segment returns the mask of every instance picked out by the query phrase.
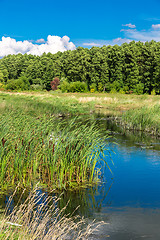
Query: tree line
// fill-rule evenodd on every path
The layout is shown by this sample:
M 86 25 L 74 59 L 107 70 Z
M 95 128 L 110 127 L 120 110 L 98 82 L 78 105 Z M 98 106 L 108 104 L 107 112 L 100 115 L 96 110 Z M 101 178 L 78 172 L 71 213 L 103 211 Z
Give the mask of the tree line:
M 94 47 L 90 49 L 79 47 L 75 50 L 70 50 L 63 52 L 59 52 L 55 54 L 50 53 L 39 56 L 25 54 L 9 55 L 1 59 L 0 60 L 0 88 L 15 90 L 51 90 L 55 78 L 60 79 L 60 84 L 58 88 L 63 92 L 84 92 L 88 91 L 109 92 L 133 93 L 140 94 L 160 94 L 160 42 L 151 41 L 146 43 L 133 41 L 129 43 L 125 43 L 120 46 L 116 45 L 112 46 Z

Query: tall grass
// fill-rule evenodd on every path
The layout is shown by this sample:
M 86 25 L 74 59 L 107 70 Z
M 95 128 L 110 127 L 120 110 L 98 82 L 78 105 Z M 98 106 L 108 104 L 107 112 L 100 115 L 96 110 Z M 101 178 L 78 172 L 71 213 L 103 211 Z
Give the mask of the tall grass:
M 98 180 L 99 171 L 96 167 L 98 161 L 101 161 L 100 155 L 101 155 L 106 144 L 100 133 L 96 128 L 94 124 L 90 126 L 73 120 L 66 124 L 64 120 L 60 122 L 54 117 L 48 117 L 44 115 L 36 118 L 19 111 L 15 111 L 6 110 L 0 117 L 1 126 L 0 127 L 0 178 L 0 186 L 4 188 L 10 185 L 14 185 L 19 182 L 24 185 L 30 185 L 37 181 L 59 189 L 66 188 L 74 188 L 78 186 L 85 186 L 92 184 Z
M 147 106 L 137 109 L 133 110 L 129 110 L 125 112 L 122 116 L 122 124 L 126 126 L 126 128 L 131 129 L 149 132 L 150 133 L 154 135 L 160 136 L 160 105 L 158 104 L 156 104 L 156 105 L 148 107 Z
M 72 240 L 88 239 L 89 236 L 97 231 L 99 226 L 105 223 L 101 222 L 97 223 L 93 222 L 88 222 L 88 220 L 78 216 L 66 215 L 64 213 L 66 206 L 60 211 L 57 207 L 58 198 L 49 196 L 45 196 L 45 194 L 39 194 L 37 187 L 36 189 L 31 192 L 28 197 L 24 202 L 19 205 L 15 206 L 12 212 L 8 216 L 7 210 L 11 202 L 14 195 L 11 196 L 5 213 L 1 218 L 0 225 L 0 239 L 7 240 L 19 240 L 36 239 L 51 240 L 74 239 Z

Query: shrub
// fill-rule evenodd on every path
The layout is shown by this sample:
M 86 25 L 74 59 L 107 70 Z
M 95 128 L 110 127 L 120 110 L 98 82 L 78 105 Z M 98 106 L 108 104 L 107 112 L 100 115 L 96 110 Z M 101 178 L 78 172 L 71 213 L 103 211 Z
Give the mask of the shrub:
M 60 85 L 60 87 L 59 87 L 63 93 L 65 92 L 69 92 L 70 86 L 70 85 L 65 79 Z
M 52 80 L 50 84 L 51 86 L 52 91 L 53 90 L 57 90 L 58 88 L 59 83 L 60 85 L 60 81 L 58 77 L 55 77 L 53 81 Z
M 134 93 L 138 94 L 139 95 L 143 94 L 144 86 L 144 84 L 142 83 L 137 84 L 134 88 Z
M 95 83 L 92 83 L 90 86 L 90 92 L 93 93 L 97 91 L 97 87 Z
M 122 89 L 120 89 L 119 93 L 121 94 L 125 94 L 124 90 Z
M 103 92 L 103 90 L 104 88 L 102 83 L 100 83 L 102 82 L 98 83 L 98 92 Z
M 74 82 L 68 83 L 65 79 L 65 82 L 64 80 L 60 86 L 61 91 L 64 92 L 87 92 L 87 84 L 84 82 L 76 81 L 78 82 Z
M 6 87 L 7 91 L 8 89 L 13 90 L 29 90 L 30 85 L 28 80 L 27 77 L 23 76 L 19 77 L 18 79 L 14 79 L 8 80 Z
M 70 83 L 69 91 L 72 92 L 87 92 L 87 87 L 86 83 L 78 81 L 76 82 L 74 82 Z
M 151 95 L 156 95 L 156 92 L 154 88 L 151 92 Z
M 30 87 L 31 90 L 38 91 L 42 91 L 43 90 L 43 86 L 39 84 L 32 84 Z

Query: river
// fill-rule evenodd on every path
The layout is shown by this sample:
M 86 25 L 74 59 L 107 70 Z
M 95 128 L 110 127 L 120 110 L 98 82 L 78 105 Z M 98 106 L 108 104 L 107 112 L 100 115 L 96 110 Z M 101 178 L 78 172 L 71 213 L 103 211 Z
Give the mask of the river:
M 103 240 L 107 239 L 116 240 L 131 240 L 135 239 L 156 240 L 160 240 L 160 229 L 159 225 L 160 221 L 160 140 L 152 137 L 141 132 L 132 132 L 126 131 L 113 123 L 107 118 L 99 115 L 95 120 L 104 133 L 109 131 L 110 138 L 109 142 L 106 146 L 106 159 L 109 163 L 112 173 L 106 168 L 103 169 L 103 175 L 102 182 L 98 187 L 81 190 L 77 190 L 77 192 L 67 191 L 63 194 L 59 203 L 59 207 L 62 208 L 69 201 L 67 211 L 72 213 L 76 207 L 80 205 L 76 213 L 86 217 L 92 220 L 103 221 L 107 224 L 101 226 L 98 232 L 92 235 L 89 239 L 99 239 Z M 7 202 L 9 196 L 5 193 L 0 201 L 1 208 L 4 208 Z M 15 203 L 14 201 L 11 205 L 11 210 Z

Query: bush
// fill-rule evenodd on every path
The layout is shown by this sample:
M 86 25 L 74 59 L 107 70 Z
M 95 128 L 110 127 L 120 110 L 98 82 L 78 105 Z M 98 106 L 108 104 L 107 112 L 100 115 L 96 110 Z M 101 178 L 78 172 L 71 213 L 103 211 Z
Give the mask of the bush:
M 138 94 L 139 95 L 143 94 L 144 86 L 144 84 L 142 83 L 137 84 L 134 88 L 134 93 Z
M 29 90 L 30 85 L 28 80 L 27 77 L 23 76 L 19 77 L 18 79 L 14 79 L 8 80 L 7 84 L 5 88 L 8 90 L 10 89 L 11 90 Z
M 110 92 L 111 93 L 117 93 L 116 89 L 114 88 L 112 88 Z
M 64 92 L 87 92 L 87 84 L 83 82 L 80 82 L 80 81 L 68 83 L 67 81 L 63 81 L 61 85 L 60 86 L 61 91 Z
M 121 94 L 125 94 L 125 91 L 122 89 L 120 89 L 119 93 Z
M 38 91 L 42 91 L 44 89 L 42 85 L 38 84 L 32 84 L 30 87 L 31 90 Z
M 156 92 L 154 88 L 151 92 L 151 95 L 156 95 Z
M 74 82 L 70 83 L 70 87 L 69 91 L 72 92 L 87 92 L 87 87 L 86 83 L 78 81 L 76 82 Z
M 95 83 L 92 83 L 90 86 L 90 92 L 93 93 L 97 91 L 97 87 Z
M 54 80 L 50 82 L 51 88 L 53 91 L 58 89 L 58 85 L 60 84 L 60 81 L 58 77 L 56 77 L 53 79 Z
M 65 92 L 69 92 L 70 86 L 70 85 L 65 79 L 62 83 L 61 82 L 59 87 L 63 93 Z
M 98 83 L 98 92 L 103 92 L 104 88 L 102 83 L 100 83 L 102 82 Z

